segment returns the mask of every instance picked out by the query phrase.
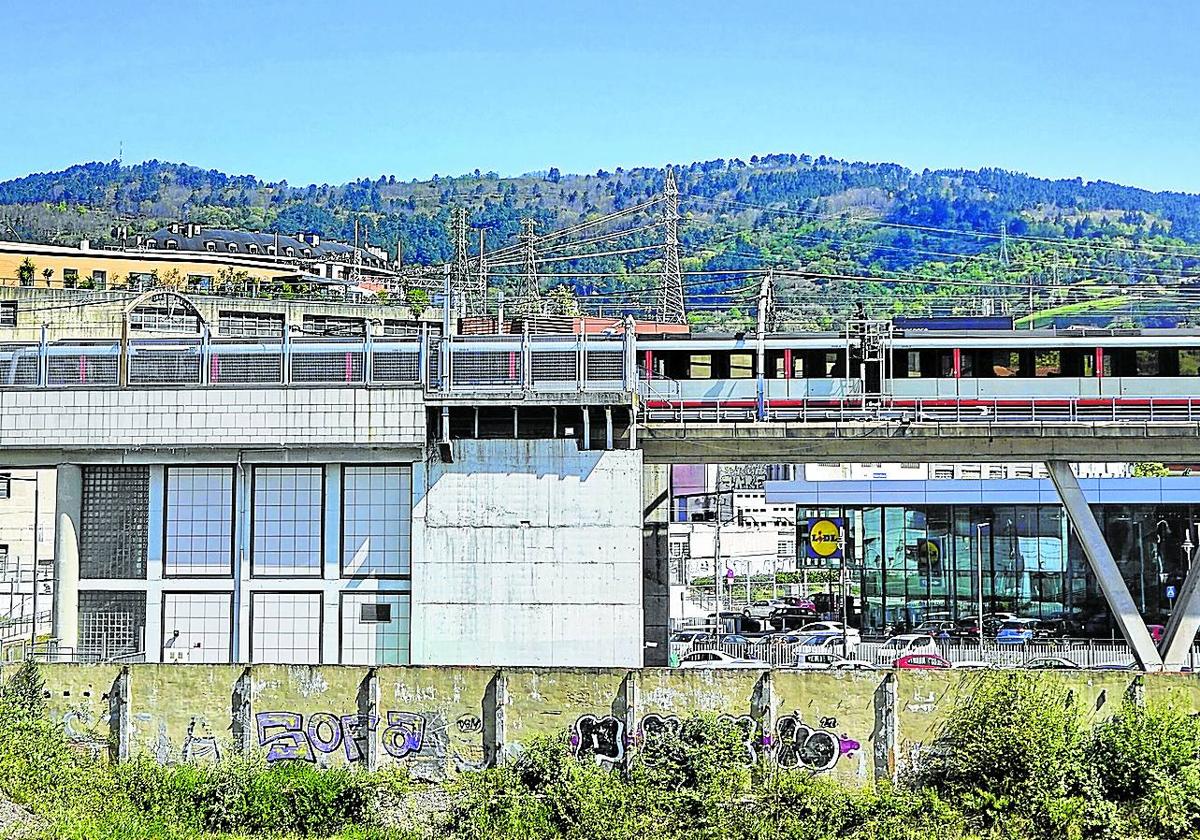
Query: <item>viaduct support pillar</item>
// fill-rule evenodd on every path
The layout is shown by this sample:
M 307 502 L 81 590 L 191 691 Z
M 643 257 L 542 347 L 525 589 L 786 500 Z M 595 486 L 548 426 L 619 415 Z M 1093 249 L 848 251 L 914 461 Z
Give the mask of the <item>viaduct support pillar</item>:
M 1191 664 L 1189 660 L 1190 652 L 1198 630 L 1200 630 L 1200 565 L 1196 562 L 1200 555 L 1199 549 L 1191 559 L 1191 564 L 1174 609 L 1166 627 L 1162 646 L 1164 670 L 1179 671 Z
M 1143 618 L 1140 614 L 1108 546 L 1103 533 L 1068 462 L 1047 460 L 1046 465 L 1051 479 L 1060 497 L 1069 520 L 1074 527 L 1093 572 L 1140 669 L 1144 671 L 1158 671 L 1163 669 L 1163 661 L 1155 645 Z
M 58 465 L 57 472 L 55 522 L 54 587 L 52 622 L 52 632 L 60 647 L 74 652 L 78 646 L 78 599 L 80 559 L 79 536 L 82 508 L 82 474 L 79 465 Z

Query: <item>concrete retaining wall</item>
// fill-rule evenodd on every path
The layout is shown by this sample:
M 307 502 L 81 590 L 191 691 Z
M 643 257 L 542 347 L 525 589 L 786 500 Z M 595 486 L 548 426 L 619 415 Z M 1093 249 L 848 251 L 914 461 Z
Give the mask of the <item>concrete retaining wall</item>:
M 262 755 L 269 761 L 300 760 L 322 766 L 403 767 L 416 778 L 434 781 L 517 757 L 535 735 L 566 733 L 578 757 L 618 768 L 634 761 L 641 744 L 679 726 L 683 718 L 697 711 L 726 715 L 745 733 L 746 762 L 766 761 L 832 775 L 849 783 L 865 785 L 894 776 L 923 748 L 980 676 L 979 672 L 821 673 L 739 670 L 403 667 L 143 665 L 124 666 L 47 665 L 42 668 L 51 713 L 78 746 L 117 759 L 146 754 L 163 763 L 203 762 L 240 752 Z M 1149 698 L 1166 697 L 1200 711 L 1200 675 L 1045 674 L 1070 686 L 1093 721 L 1110 716 L 1130 691 Z

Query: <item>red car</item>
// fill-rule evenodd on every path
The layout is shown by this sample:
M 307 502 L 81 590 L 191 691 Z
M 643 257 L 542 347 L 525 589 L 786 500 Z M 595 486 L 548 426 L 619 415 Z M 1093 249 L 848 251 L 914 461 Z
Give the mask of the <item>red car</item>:
M 950 661 L 939 655 L 926 653 L 916 653 L 902 656 L 894 661 L 893 666 L 898 669 L 917 670 L 949 669 L 953 666 Z
M 1156 624 L 1146 625 L 1153 639 L 1156 644 L 1162 641 L 1165 631 L 1165 626 Z

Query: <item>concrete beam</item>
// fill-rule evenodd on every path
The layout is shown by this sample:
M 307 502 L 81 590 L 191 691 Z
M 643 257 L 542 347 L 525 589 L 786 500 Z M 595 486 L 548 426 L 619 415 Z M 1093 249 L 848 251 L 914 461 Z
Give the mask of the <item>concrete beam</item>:
M 1126 640 L 1130 646 L 1138 666 L 1144 671 L 1158 671 L 1163 669 L 1163 661 L 1140 614 L 1108 546 L 1103 533 L 1068 462 L 1059 460 L 1045 461 L 1049 475 L 1059 494 L 1067 515 L 1079 538 L 1092 570 Z
M 1166 627 L 1161 649 L 1164 663 L 1164 670 L 1180 671 L 1189 664 L 1189 655 L 1197 633 L 1200 629 L 1200 565 L 1197 561 L 1200 557 L 1200 548 L 1192 557 L 1191 567 L 1188 572 L 1171 616 Z
M 639 428 L 639 443 L 647 463 L 748 463 L 876 461 L 1008 461 L 1017 460 L 1110 461 L 1118 451 L 1123 459 L 1172 460 L 1200 458 L 1200 424 L 1146 423 L 928 423 L 900 427 L 896 423 L 702 422 L 649 422 Z

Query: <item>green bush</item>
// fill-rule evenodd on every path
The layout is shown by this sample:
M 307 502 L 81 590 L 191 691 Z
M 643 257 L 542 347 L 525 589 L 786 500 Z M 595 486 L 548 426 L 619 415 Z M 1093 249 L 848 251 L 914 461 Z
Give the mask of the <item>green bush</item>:
M 1166 837 L 1194 836 L 1200 829 L 1200 720 L 1169 702 L 1152 702 L 1142 705 L 1127 700 L 1111 719 L 1095 727 L 1087 748 L 1088 765 L 1095 770 L 1103 796 L 1123 809 L 1132 823 L 1153 836 Z

